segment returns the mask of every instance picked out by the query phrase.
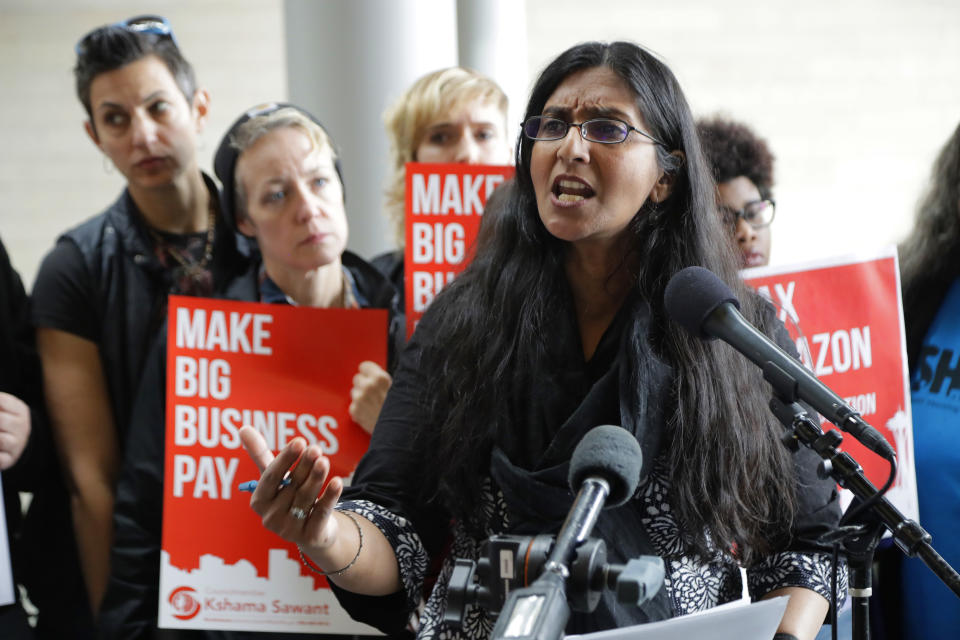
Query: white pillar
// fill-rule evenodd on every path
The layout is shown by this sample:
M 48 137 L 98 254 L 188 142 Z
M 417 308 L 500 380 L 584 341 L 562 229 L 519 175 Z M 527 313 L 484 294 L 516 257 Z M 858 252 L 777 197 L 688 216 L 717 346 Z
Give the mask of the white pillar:
M 309 110 L 322 121 L 341 150 L 350 233 L 349 247 L 367 259 L 393 246 L 393 237 L 382 211 L 389 147 L 381 116 L 387 105 L 418 77 L 432 70 L 457 64 L 455 0 L 285 0 L 285 23 L 289 101 Z
M 481 72 L 497 81 L 509 97 L 510 105 L 508 116 L 508 135 L 511 141 L 515 142 L 528 96 L 531 79 L 528 75 L 526 13 L 526 0 L 457 0 L 458 48 L 459 64 Z

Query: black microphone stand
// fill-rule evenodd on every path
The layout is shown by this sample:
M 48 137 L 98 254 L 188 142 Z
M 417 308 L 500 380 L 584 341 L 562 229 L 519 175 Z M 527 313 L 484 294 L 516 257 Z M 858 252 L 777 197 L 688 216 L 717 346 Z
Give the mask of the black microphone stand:
M 841 486 L 849 490 L 866 505 L 852 521 L 857 525 L 855 533 L 845 540 L 849 568 L 848 572 L 852 604 L 853 626 L 852 633 L 854 640 L 869 640 L 869 597 L 871 593 L 871 572 L 874 550 L 885 528 L 891 532 L 896 543 L 907 556 L 919 558 L 960 598 L 960 576 L 931 546 L 931 536 L 915 521 L 907 518 L 892 505 L 863 474 L 862 468 L 852 456 L 836 448 L 842 441 L 842 435 L 835 430 L 824 432 L 798 402 L 797 381 L 772 362 L 766 362 L 763 368 L 764 378 L 772 385 L 774 393 L 770 403 L 771 410 L 789 432 L 785 441 L 788 447 L 798 442 L 815 451 L 823 460 L 820 468 Z M 855 513 L 853 507 L 847 513 Z

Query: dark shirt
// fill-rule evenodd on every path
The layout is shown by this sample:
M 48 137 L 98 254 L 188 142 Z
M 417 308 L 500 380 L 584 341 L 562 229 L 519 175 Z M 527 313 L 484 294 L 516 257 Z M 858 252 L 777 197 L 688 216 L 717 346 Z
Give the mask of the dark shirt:
M 579 633 L 667 618 L 739 598 L 742 587 L 738 565 L 728 550 L 717 550 L 714 557 L 704 560 L 689 552 L 669 502 L 670 478 L 659 449 L 674 383 L 672 369 L 649 351 L 634 359 L 625 356 L 636 345 L 648 350 L 648 306 L 634 296 L 628 300 L 603 336 L 591 360 L 584 359 L 571 302 L 557 320 L 550 350 L 515 375 L 515 392 L 499 401 L 514 427 L 509 436 L 499 435 L 489 459 L 489 477 L 474 510 L 484 532 L 469 530 L 436 501 L 425 502 L 420 470 L 431 462 L 416 445 L 418 429 L 435 429 L 423 399 L 436 372 L 424 371 L 419 358 L 436 340 L 433 314 L 428 310 L 401 358 L 368 451 L 358 467 L 339 507 L 363 515 L 382 531 L 395 550 L 403 589 L 380 599 L 332 588 L 350 615 L 392 634 L 399 630 L 424 597 L 418 637 L 481 639 L 490 633 L 491 623 L 479 609 L 468 610 L 463 630 L 455 633 L 441 621 L 454 558 L 479 559 L 485 538 L 495 533 L 525 534 L 557 532 L 573 501 L 566 480 L 571 452 L 589 428 L 603 424 L 621 425 L 637 437 L 644 455 L 638 495 L 623 506 L 603 511 L 593 533 L 607 542 L 609 562 L 622 562 L 641 555 L 657 555 L 666 562 L 667 584 L 642 610 L 622 606 L 607 591 L 594 614 L 573 614 L 566 632 Z M 834 484 L 816 478 L 817 456 L 805 448 L 795 455 L 797 482 L 802 494 L 792 542 L 761 560 L 748 571 L 748 588 L 757 597 L 782 586 L 802 586 L 829 597 L 829 554 L 808 540 L 838 522 L 839 512 Z M 440 566 L 435 585 L 427 579 Z M 635 373 L 632 360 L 643 370 Z
M 63 234 L 42 263 L 32 290 L 32 315 L 35 326 L 63 331 L 95 343 L 102 363 L 118 443 L 122 451 L 130 425 L 130 417 L 148 349 L 165 316 L 167 296 L 171 293 L 187 294 L 178 264 L 158 248 L 168 244 L 206 244 L 196 233 L 179 238 L 171 234 L 152 234 L 127 190 L 104 211 Z M 45 553 L 36 560 L 28 580 L 32 598 L 41 610 L 40 626 L 52 625 L 48 637 L 93 637 L 90 609 L 80 571 L 68 494 L 61 479 L 63 471 L 53 458 L 54 469 L 45 475 L 45 485 L 35 494 L 27 523 Z M 211 261 L 207 266 L 210 287 L 222 286 L 231 277 L 243 272 L 251 257 L 251 245 L 217 219 Z M 205 174 L 203 178 L 215 205 L 219 196 L 215 183 Z
M 0 241 L 0 391 L 13 395 L 28 406 L 30 414 L 30 435 L 23 451 L 13 466 L 2 472 L 3 498 L 5 509 L 8 549 L 0 549 L 0 553 L 9 553 L 12 564 L 14 584 L 23 583 L 30 570 L 29 556 L 40 551 L 25 535 L 18 491 L 30 492 L 35 491 L 48 468 L 43 465 L 51 461 L 50 453 L 52 446 L 45 419 L 40 361 L 35 348 L 33 327 L 30 320 L 28 299 L 20 278 L 12 266 L 4 246 Z M 18 599 L 12 605 L 0 606 L 0 628 L 13 639 L 32 638 L 32 631 L 27 624 L 27 616 Z
M 106 378 L 110 403 L 121 447 L 128 427 L 130 413 L 148 348 L 164 320 L 167 296 L 172 293 L 185 294 L 178 264 L 157 251 L 158 244 L 197 245 L 201 234 L 176 235 L 151 233 L 129 193 L 125 191 L 106 211 L 63 234 L 41 265 L 32 293 L 35 327 L 61 330 L 96 343 Z M 232 231 L 218 218 L 209 270 L 210 280 L 207 296 L 246 269 L 250 259 L 251 249 L 246 239 Z M 204 175 L 214 204 L 217 198 L 216 186 Z
M 399 294 L 399 308 L 404 310 L 405 292 L 404 269 L 404 254 L 402 250 L 397 250 L 384 253 L 373 258 L 370 263 L 374 267 L 387 278 Z

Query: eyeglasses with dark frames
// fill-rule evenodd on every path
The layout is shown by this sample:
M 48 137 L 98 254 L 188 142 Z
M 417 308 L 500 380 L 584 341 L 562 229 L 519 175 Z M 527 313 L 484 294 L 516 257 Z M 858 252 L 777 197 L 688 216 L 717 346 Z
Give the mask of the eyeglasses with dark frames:
M 770 225 L 774 219 L 775 213 L 775 202 L 771 199 L 765 199 L 746 203 L 743 209 L 738 211 L 729 207 L 721 206 L 720 211 L 723 217 L 724 223 L 731 227 L 735 230 L 738 223 L 739 219 L 743 219 L 755 229 L 761 229 Z
M 526 120 L 522 126 L 523 134 L 529 139 L 541 141 L 552 141 L 564 138 L 571 127 L 578 127 L 581 137 L 585 140 L 602 144 L 618 144 L 624 142 L 633 130 L 656 144 L 666 147 L 666 145 L 651 135 L 621 120 L 612 118 L 597 118 L 588 120 L 582 123 L 570 123 L 558 118 L 550 116 L 533 116 Z
M 122 29 L 135 33 L 146 33 L 170 39 L 174 46 L 179 46 L 169 21 L 165 17 L 157 15 L 140 15 L 115 23 L 94 29 L 83 36 L 75 46 L 75 52 L 79 57 L 85 53 L 88 40 L 94 35 L 105 29 Z

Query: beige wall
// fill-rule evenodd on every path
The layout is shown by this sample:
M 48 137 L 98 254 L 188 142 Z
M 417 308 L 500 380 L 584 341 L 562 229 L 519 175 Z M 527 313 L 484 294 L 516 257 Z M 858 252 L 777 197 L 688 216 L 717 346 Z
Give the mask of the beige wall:
M 696 116 L 722 111 L 753 125 L 768 141 L 777 158 L 777 217 L 773 229 L 772 263 L 786 263 L 843 253 L 869 251 L 901 239 L 912 224 L 912 211 L 936 152 L 960 122 L 960 2 L 949 0 L 863 0 L 755 1 L 745 0 L 619 1 L 527 0 L 530 64 L 533 73 L 565 46 L 584 39 L 631 39 L 661 54 L 679 78 Z
M 171 21 L 180 46 L 195 68 L 198 82 L 211 93 L 211 111 L 199 154 L 202 167 L 209 170 L 219 138 L 235 117 L 252 104 L 286 98 L 285 60 L 283 42 L 282 0 L 166 0 L 162 2 L 99 0 L 0 0 L 0 141 L 0 235 L 29 290 L 40 261 L 62 231 L 103 210 L 118 196 L 124 181 L 89 140 L 81 127 L 86 116 L 74 92 L 72 69 L 75 59 L 73 48 L 80 36 L 97 26 L 142 13 L 162 12 Z
M 960 3 L 944 0 L 864 0 L 795 2 L 606 0 L 526 0 L 530 78 L 561 49 L 583 39 L 632 39 L 657 51 L 678 75 L 696 114 L 725 111 L 754 125 L 769 141 L 778 159 L 773 261 L 780 263 L 850 251 L 866 251 L 897 240 L 909 229 L 911 212 L 935 153 L 960 119 Z M 59 232 L 102 210 L 123 187 L 119 175 L 105 171 L 101 157 L 82 131 L 83 112 L 72 91 L 73 43 L 90 28 L 141 12 L 162 12 L 171 19 L 180 42 L 212 96 L 212 112 L 200 157 L 206 168 L 221 134 L 239 111 L 258 102 L 286 97 L 282 0 L 167 0 L 161 3 L 102 0 L 0 0 L 0 232 L 29 288 L 41 258 Z

